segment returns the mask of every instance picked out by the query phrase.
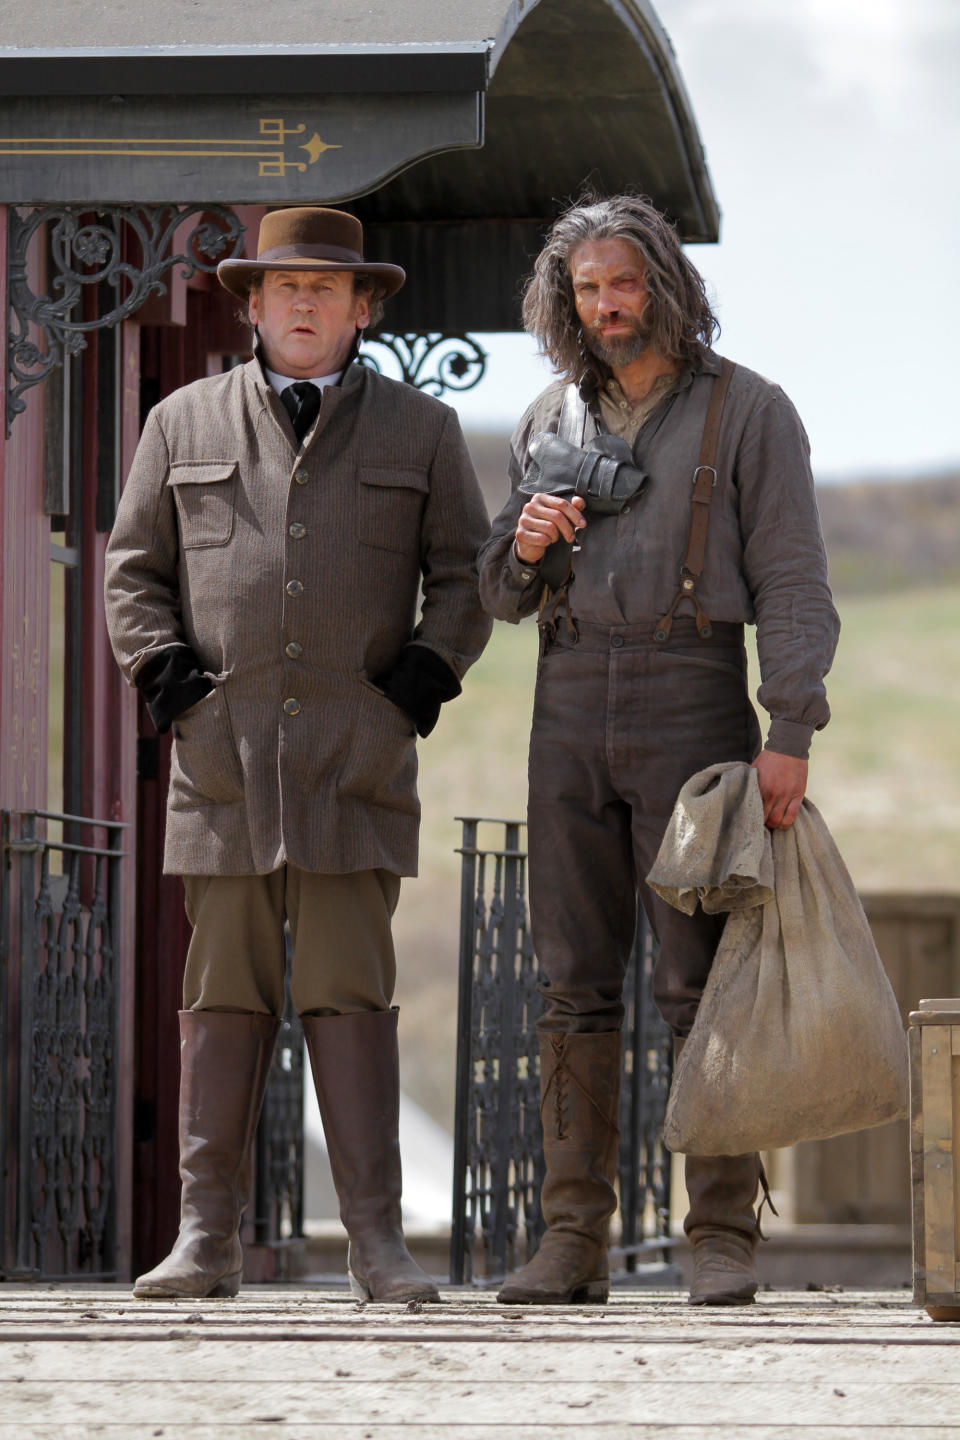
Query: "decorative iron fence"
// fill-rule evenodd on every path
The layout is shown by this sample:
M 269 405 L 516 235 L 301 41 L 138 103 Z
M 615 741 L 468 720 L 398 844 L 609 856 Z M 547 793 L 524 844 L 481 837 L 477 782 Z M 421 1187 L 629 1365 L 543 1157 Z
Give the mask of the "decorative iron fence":
M 115 1272 L 117 1161 L 116 993 L 123 824 L 38 810 L 2 812 L 3 869 L 0 941 L 3 975 L 0 985 L 0 1051 L 13 1093 L 0 1096 L 2 1175 L 14 1175 L 12 1226 L 0 1213 L 0 1272 L 11 1278 L 69 1278 L 80 1275 L 112 1276 Z M 11 875 L 15 869 L 18 915 L 15 933 L 11 908 Z M 63 839 L 55 840 L 43 833 L 52 825 L 62 825 Z M 8 1046 L 15 1047 L 17 1071 L 7 1064 Z M 97 834 L 106 835 L 106 844 L 80 843 L 84 836 L 95 841 Z M 16 956 L 11 937 L 17 933 Z
M 286 937 L 285 1005 L 255 1141 L 255 1174 L 256 1178 L 253 1231 L 255 1241 L 277 1251 L 277 1279 L 287 1278 L 286 1255 L 291 1246 L 303 1240 L 304 1129 L 303 1120 L 304 1088 L 304 1043 L 302 1027 L 291 996 L 292 948 L 288 929 Z
M 538 969 L 529 928 L 525 895 L 527 855 L 521 844 L 522 821 L 462 819 L 461 915 L 453 1214 L 450 1269 L 451 1283 L 494 1283 L 533 1254 L 544 1228 L 538 1200 L 543 1173 L 537 1019 L 542 1004 L 537 989 Z M 639 1279 L 638 1261 L 654 1261 L 659 1276 L 669 1261 L 670 1157 L 660 1138 L 672 1068 L 672 1038 L 652 1002 L 653 943 L 642 912 L 625 985 L 624 1065 L 621 1092 L 621 1138 L 619 1162 L 619 1242 L 611 1252 L 623 1260 L 625 1274 Z M 478 844 L 479 825 L 502 827 L 500 843 L 484 846 Z M 482 1244 L 483 1276 L 474 1276 L 474 1254 L 478 1239 Z

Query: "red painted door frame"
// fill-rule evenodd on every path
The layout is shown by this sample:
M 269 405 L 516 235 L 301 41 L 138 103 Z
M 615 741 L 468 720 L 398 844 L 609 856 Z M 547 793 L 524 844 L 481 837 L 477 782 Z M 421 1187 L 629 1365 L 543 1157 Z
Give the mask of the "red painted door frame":
M 178 1126 L 179 1057 L 178 1013 L 182 1004 L 182 976 L 191 931 L 184 913 L 182 880 L 162 873 L 166 794 L 169 778 L 171 737 L 158 737 L 141 701 L 138 711 L 139 768 L 137 813 L 136 928 L 137 978 L 135 1020 L 136 1051 L 134 1109 L 133 1224 L 133 1273 L 152 1267 L 168 1251 L 176 1233 L 179 1215 Z M 168 322 L 140 326 L 139 383 L 143 420 L 150 405 L 185 384 L 222 369 L 224 356 L 249 353 L 250 331 L 239 321 L 240 306 L 212 279 L 200 276 L 185 287 L 185 295 L 171 294 L 167 303 Z M 255 255 L 260 211 L 240 211 Z M 143 318 L 165 320 L 154 308 Z

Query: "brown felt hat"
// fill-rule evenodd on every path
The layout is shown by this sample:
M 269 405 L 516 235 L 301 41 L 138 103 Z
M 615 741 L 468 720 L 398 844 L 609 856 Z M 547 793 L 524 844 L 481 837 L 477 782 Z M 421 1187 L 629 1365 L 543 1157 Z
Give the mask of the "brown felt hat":
M 260 224 L 257 260 L 228 259 L 219 264 L 217 273 L 220 283 L 237 298 L 247 299 L 252 276 L 265 270 L 328 270 L 358 272 L 377 276 L 386 287 L 386 298 L 399 290 L 406 278 L 404 270 L 394 264 L 366 262 L 363 257 L 363 227 L 357 218 L 340 210 L 317 207 L 293 207 L 267 213 Z

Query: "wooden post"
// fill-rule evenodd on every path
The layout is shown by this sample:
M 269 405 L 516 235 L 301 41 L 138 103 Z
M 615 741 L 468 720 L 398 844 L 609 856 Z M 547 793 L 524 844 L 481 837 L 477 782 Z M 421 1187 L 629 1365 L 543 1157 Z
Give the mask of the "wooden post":
M 960 998 L 922 1000 L 918 1010 L 910 1013 L 911 1111 L 911 1171 L 912 1175 L 914 1300 L 935 1320 L 960 1321 Z

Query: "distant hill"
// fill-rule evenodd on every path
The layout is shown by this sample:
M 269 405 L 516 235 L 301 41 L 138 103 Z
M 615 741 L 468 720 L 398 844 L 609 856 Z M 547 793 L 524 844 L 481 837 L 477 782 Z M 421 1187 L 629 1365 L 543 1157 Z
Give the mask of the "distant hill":
M 818 488 L 818 500 L 829 559 L 832 585 L 838 592 L 866 594 L 937 585 L 960 580 L 960 471 L 933 477 L 887 481 L 862 480 Z
M 960 581 L 960 470 L 939 475 L 895 480 L 859 480 L 819 486 L 817 494 L 828 553 L 832 586 L 838 593 L 857 594 L 882 593 Z M 507 496 L 506 469 L 510 437 L 502 432 L 472 432 L 466 436 L 490 515 L 497 513 Z

